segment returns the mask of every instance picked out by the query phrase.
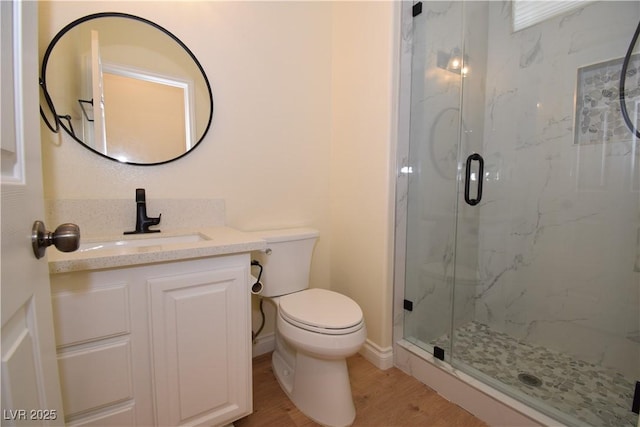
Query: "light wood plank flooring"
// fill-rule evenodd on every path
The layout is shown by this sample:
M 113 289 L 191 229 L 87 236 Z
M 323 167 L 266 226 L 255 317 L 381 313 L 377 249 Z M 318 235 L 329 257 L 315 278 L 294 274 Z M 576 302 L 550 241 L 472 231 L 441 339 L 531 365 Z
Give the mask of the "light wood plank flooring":
M 353 426 L 397 426 L 486 427 L 486 424 L 465 410 L 441 397 L 433 390 L 396 368 L 383 371 L 378 369 L 358 354 L 348 359 L 348 364 L 353 395 L 357 414 Z M 292 426 L 319 426 L 299 411 L 284 394 L 273 374 L 271 366 L 271 353 L 254 358 L 253 367 L 254 413 L 234 423 L 236 427 L 271 426 L 285 427 Z

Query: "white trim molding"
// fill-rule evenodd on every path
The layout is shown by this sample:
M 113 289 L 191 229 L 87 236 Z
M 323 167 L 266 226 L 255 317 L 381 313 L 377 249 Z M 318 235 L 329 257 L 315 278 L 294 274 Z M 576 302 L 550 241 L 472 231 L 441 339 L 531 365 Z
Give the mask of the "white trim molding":
M 393 347 L 389 346 L 384 348 L 379 346 L 368 339 L 367 339 L 359 352 L 362 356 L 381 370 L 386 370 L 394 366 Z
M 252 352 L 252 357 L 254 358 L 267 353 L 271 352 L 275 350 L 275 333 L 271 333 L 265 334 L 257 337 L 253 343 Z

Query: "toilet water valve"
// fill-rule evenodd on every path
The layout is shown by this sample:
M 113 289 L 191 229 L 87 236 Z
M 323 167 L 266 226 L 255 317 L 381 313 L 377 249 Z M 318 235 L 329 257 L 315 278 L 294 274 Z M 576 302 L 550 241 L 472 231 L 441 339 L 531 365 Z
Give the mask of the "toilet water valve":
M 256 280 L 256 282 L 252 285 L 251 289 L 251 293 L 254 294 L 259 294 L 262 292 L 263 288 L 263 287 L 262 283 Z
M 254 281 L 254 282 L 251 287 L 251 293 L 254 294 L 259 294 L 261 293 L 263 289 L 263 285 L 260 281 L 261 275 L 262 275 L 263 267 L 257 260 L 252 260 L 251 262 L 251 266 L 255 266 L 259 268 L 259 270 L 258 277 L 251 276 Z

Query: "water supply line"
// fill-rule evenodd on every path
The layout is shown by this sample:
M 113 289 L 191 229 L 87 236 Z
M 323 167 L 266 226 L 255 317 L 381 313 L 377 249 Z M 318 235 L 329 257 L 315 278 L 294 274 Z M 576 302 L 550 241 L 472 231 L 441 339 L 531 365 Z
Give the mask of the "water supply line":
M 257 277 L 255 281 L 252 286 L 252 294 L 259 294 L 262 290 L 263 285 L 260 281 L 263 271 L 263 267 L 258 260 L 251 260 L 251 266 L 259 267 L 259 272 Z M 258 336 L 263 329 L 265 324 L 265 315 L 263 307 L 263 303 L 264 299 L 260 297 L 259 307 L 261 316 L 261 323 L 257 331 L 254 333 L 252 329 L 252 341 L 254 344 Z
M 634 48 L 640 33 L 640 20 L 639 22 L 624 59 L 621 71 L 619 89 L 619 95 L 621 111 L 625 123 L 631 132 L 638 138 L 640 138 L 640 131 L 631 120 L 626 107 L 625 96 L 625 85 L 627 70 L 632 54 Z

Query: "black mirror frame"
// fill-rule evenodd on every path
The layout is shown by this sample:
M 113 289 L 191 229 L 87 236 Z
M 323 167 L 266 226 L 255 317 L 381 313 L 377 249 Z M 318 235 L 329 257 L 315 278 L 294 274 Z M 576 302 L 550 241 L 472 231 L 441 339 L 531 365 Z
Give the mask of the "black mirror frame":
M 212 90 L 206 74 L 202 66 L 193 53 L 178 37 L 163 27 L 147 19 L 135 15 L 118 12 L 101 12 L 82 17 L 73 21 L 60 30 L 54 37 L 48 46 L 43 56 L 39 84 L 43 92 L 47 105 L 53 116 L 54 125 L 48 120 L 43 110 L 42 106 L 40 106 L 40 115 L 47 126 L 53 133 L 58 133 L 60 128 L 64 129 L 68 135 L 87 149 L 104 158 L 120 163 L 138 166 L 151 166 L 165 164 L 179 159 L 189 154 L 198 147 L 210 129 L 212 122 L 214 107 Z M 202 134 L 198 140 L 190 150 L 174 158 L 159 162 L 149 163 L 125 162 L 108 156 L 94 149 L 87 145 L 81 140 L 61 121 L 62 117 L 57 114 L 46 85 L 46 70 L 48 61 L 53 49 L 61 38 L 69 31 L 76 26 L 91 20 L 106 17 L 118 17 L 136 20 L 147 24 L 161 31 L 175 41 L 179 46 L 183 48 L 196 65 L 203 77 L 208 91 L 210 112 L 207 124 Z

